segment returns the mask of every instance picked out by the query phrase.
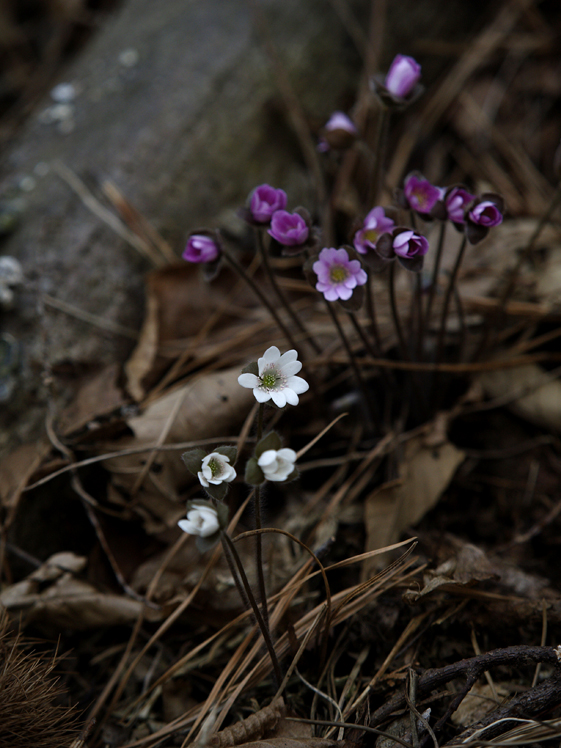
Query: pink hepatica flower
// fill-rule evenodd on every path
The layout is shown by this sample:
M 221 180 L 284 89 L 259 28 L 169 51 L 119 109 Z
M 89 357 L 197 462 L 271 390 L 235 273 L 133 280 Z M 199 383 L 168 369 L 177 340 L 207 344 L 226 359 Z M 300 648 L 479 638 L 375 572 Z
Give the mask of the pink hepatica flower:
M 412 230 L 406 229 L 394 236 L 393 247 L 395 254 L 399 257 L 410 259 L 414 257 L 422 257 L 428 252 L 429 246 L 427 239 Z
M 384 83 L 387 90 L 394 96 L 398 98 L 405 99 L 413 90 L 420 79 L 421 75 L 421 67 L 414 58 L 399 54 L 394 59 L 386 76 Z
M 495 203 L 488 201 L 482 201 L 475 205 L 469 212 L 469 219 L 474 223 L 486 227 L 493 227 L 498 225 L 502 222 L 503 217 L 501 212 Z
M 368 213 L 363 223 L 363 227 L 356 232 L 353 239 L 354 246 L 358 253 L 363 254 L 367 254 L 369 250 L 373 250 L 378 239 L 382 234 L 391 231 L 394 226 L 394 221 L 390 218 L 386 216 L 383 207 L 377 206 Z
M 476 200 L 467 213 L 466 220 L 466 234 L 468 241 L 472 244 L 478 243 L 486 236 L 490 228 L 498 225 L 502 223 L 504 206 L 502 197 L 493 193 L 486 193 Z
M 425 215 L 429 214 L 442 195 L 441 189 L 433 185 L 422 176 L 412 173 L 406 177 L 403 192 L 409 207 L 419 213 Z
M 182 256 L 186 261 L 194 263 L 207 263 L 212 262 L 218 258 L 220 254 L 220 248 L 216 241 L 209 236 L 204 234 L 193 234 L 190 237 Z
M 275 212 L 279 210 L 283 210 L 287 204 L 287 194 L 281 189 L 276 189 L 267 184 L 263 184 L 255 188 L 252 194 L 250 202 L 250 209 L 251 215 L 255 222 L 260 223 L 268 223 Z
M 447 192 L 444 200 L 447 214 L 447 218 L 455 224 L 465 224 L 465 208 L 473 201 L 475 196 L 471 194 L 461 187 L 454 187 Z
M 324 248 L 320 252 L 318 261 L 314 262 L 312 267 L 318 278 L 316 289 L 322 293 L 327 301 L 348 300 L 352 295 L 355 288 L 366 283 L 368 274 L 362 269 L 359 260 L 350 260 L 346 249 Z
M 307 240 L 309 233 L 309 229 L 303 217 L 297 213 L 292 213 L 282 210 L 278 210 L 273 215 L 271 221 L 271 226 L 268 232 L 276 241 L 285 246 L 295 246 L 303 244 Z
M 302 369 L 302 363 L 297 360 L 298 354 L 296 350 L 290 350 L 281 355 L 279 349 L 275 346 L 270 346 L 257 362 L 257 375 L 246 371 L 238 377 L 238 383 L 243 387 L 252 389 L 256 400 L 261 404 L 271 399 L 279 407 L 283 407 L 287 404 L 297 405 L 299 401 L 298 395 L 305 393 L 309 388 L 309 384 L 302 378 L 295 375 Z

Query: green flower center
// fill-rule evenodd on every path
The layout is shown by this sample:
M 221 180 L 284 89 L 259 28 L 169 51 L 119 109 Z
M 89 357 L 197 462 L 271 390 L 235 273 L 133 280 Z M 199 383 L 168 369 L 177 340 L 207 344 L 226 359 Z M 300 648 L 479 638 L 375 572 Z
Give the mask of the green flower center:
M 213 478 L 215 478 L 221 474 L 222 470 L 222 464 L 216 458 L 212 458 L 208 463 L 208 467 L 209 467 Z
M 335 283 L 341 283 L 346 280 L 349 274 L 347 269 L 343 266 L 339 265 L 334 265 L 330 270 L 330 279 Z
M 370 229 L 364 232 L 364 237 L 369 243 L 374 244 L 375 244 L 378 238 L 378 232 L 374 229 Z
M 261 379 L 263 387 L 268 389 L 272 389 L 276 386 L 278 379 L 277 374 L 273 371 L 269 371 L 264 373 Z

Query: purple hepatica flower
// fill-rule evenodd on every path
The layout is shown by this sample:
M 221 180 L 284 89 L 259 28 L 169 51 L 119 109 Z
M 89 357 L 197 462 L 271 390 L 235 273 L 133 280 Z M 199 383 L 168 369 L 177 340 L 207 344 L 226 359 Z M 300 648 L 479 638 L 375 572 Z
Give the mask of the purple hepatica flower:
M 424 216 L 429 214 L 442 195 L 440 188 L 433 185 L 423 177 L 414 173 L 410 173 L 405 179 L 403 193 L 408 207 L 414 210 L 418 213 Z
M 394 59 L 386 76 L 384 83 L 388 91 L 396 97 L 404 99 L 411 93 L 420 79 L 421 75 L 421 67 L 414 58 L 398 54 Z
M 394 221 L 385 214 L 383 207 L 377 206 L 368 213 L 363 223 L 363 227 L 356 232 L 353 239 L 354 246 L 358 253 L 365 254 L 374 249 L 379 237 L 384 233 L 390 232 L 394 227 Z
M 376 246 L 376 252 L 382 264 L 386 264 L 397 257 L 400 263 L 408 270 L 414 272 L 421 272 L 423 265 L 423 261 L 424 255 L 428 252 L 429 246 L 427 239 L 409 228 L 405 227 L 397 227 L 389 234 L 383 234 Z
M 201 233 L 193 233 L 190 237 L 182 256 L 187 261 L 193 263 L 211 263 L 218 259 L 221 251 L 218 242 L 209 235 Z
M 448 220 L 452 222 L 461 229 L 465 223 L 465 208 L 473 201 L 475 197 L 462 187 L 453 187 L 447 191 L 444 200 Z
M 472 244 L 478 243 L 486 236 L 490 228 L 498 225 L 502 223 L 504 206 L 502 198 L 498 195 L 490 193 L 485 193 L 473 203 L 467 212 L 466 219 L 466 234 L 468 241 Z
M 320 252 L 318 261 L 314 262 L 312 268 L 318 279 L 316 289 L 322 293 L 327 301 L 346 300 L 350 299 L 355 288 L 365 284 L 367 280 L 367 273 L 362 269 L 359 260 L 351 260 L 345 249 L 325 248 Z
M 357 128 L 349 117 L 342 112 L 336 111 L 331 116 L 322 131 L 322 136 L 318 144 L 317 149 L 321 152 L 327 152 L 331 148 L 340 149 L 349 147 L 354 141 L 358 134 Z
M 282 245 L 292 247 L 304 244 L 308 238 L 309 232 L 308 226 L 304 218 L 297 213 L 292 213 L 282 210 L 278 210 L 273 215 L 271 221 L 271 226 L 268 232 L 272 237 Z
M 256 223 L 268 223 L 275 212 L 279 210 L 284 210 L 287 204 L 287 194 L 281 189 L 276 189 L 266 184 L 264 184 L 255 188 L 251 196 L 250 203 L 250 210 L 251 216 Z

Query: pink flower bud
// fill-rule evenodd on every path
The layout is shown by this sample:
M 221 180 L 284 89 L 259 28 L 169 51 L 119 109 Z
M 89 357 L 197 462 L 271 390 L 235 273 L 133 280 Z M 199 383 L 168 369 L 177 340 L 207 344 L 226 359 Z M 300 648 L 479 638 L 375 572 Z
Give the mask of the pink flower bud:
M 194 263 L 207 263 L 212 262 L 218 258 L 220 254 L 220 248 L 216 241 L 209 236 L 204 234 L 193 234 L 190 237 L 182 256 L 184 260 Z
M 411 93 L 421 77 L 421 66 L 411 57 L 398 54 L 394 59 L 392 63 L 385 79 L 384 84 L 388 91 L 396 97 L 404 99 Z

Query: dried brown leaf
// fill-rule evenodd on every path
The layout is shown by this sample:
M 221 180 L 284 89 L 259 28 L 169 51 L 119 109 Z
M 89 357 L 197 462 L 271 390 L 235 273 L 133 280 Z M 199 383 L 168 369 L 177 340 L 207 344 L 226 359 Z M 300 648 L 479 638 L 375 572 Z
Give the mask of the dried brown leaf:
M 416 524 L 428 511 L 434 507 L 464 458 L 464 453 L 446 440 L 438 446 L 431 441 L 430 436 L 420 436 L 406 443 L 402 460 L 399 469 L 399 479 L 374 490 L 365 500 L 366 551 L 389 545 L 397 541 L 405 529 Z M 372 568 L 378 568 L 383 561 L 382 556 L 373 558 L 369 563 L 364 573 L 369 574 Z
M 152 447 L 160 441 L 163 433 L 168 429 L 163 443 L 194 441 L 227 434 L 230 429 L 236 429 L 254 401 L 252 391 L 239 386 L 237 378 L 241 370 L 237 367 L 224 371 L 207 374 L 162 397 L 147 407 L 141 415 L 128 419 L 127 424 L 134 433 L 133 437 L 108 446 L 108 451 L 120 448 Z M 144 516 L 147 528 L 152 532 L 173 526 L 184 511 L 184 507 L 178 503 L 179 490 L 193 480 L 180 459 L 180 451 L 158 452 L 153 471 L 149 472 L 138 493 L 138 509 Z M 143 453 L 113 458 L 104 464 L 113 474 L 113 482 L 124 494 L 131 491 L 150 454 L 149 450 Z
M 69 552 L 54 554 L 44 564 L 25 579 L 4 589 L 0 596 L 0 605 L 9 612 L 21 616 L 25 625 L 33 622 L 48 631 L 59 631 L 66 628 L 76 630 L 124 624 L 134 621 L 143 610 L 143 603 L 121 595 L 100 592 L 93 585 L 77 576 L 85 567 L 86 559 Z M 150 609 L 149 615 L 159 615 Z
M 507 406 L 519 416 L 550 431 L 561 431 L 561 383 L 556 379 L 551 380 L 551 375 L 537 365 L 531 364 L 524 366 L 507 369 L 499 369 L 483 373 L 478 379 L 487 397 L 492 398 L 505 396 L 509 393 L 518 394 Z

